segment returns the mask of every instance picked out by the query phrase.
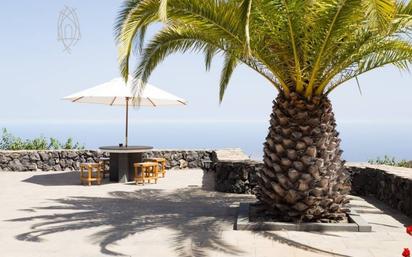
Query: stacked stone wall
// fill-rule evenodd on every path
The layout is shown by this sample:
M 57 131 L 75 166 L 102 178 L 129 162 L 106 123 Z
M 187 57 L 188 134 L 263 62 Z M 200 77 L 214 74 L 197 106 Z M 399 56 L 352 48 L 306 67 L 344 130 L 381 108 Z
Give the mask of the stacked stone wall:
M 66 171 L 79 170 L 80 163 L 89 162 L 98 162 L 101 157 L 109 157 L 109 154 L 104 152 L 92 150 L 61 150 L 39 151 L 31 150 L 29 151 L 0 151 L 0 171 Z M 206 150 L 154 150 L 143 154 L 143 158 L 158 157 L 166 158 L 167 162 L 167 168 L 200 168 L 205 162 L 210 161 L 212 151 Z

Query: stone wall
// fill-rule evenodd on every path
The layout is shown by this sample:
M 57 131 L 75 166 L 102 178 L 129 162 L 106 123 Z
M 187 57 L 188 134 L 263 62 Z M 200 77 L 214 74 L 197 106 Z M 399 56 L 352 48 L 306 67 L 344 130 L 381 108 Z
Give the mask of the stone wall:
M 36 151 L 0 151 L 0 170 L 5 171 L 64 171 L 79 170 L 80 163 L 85 162 L 97 162 L 100 157 L 106 156 L 108 155 L 97 151 L 85 150 L 60 150 L 40 151 Z
M 405 168 L 381 165 L 374 165 L 354 163 L 349 163 L 347 168 L 351 176 L 352 188 L 351 194 L 363 196 L 372 196 L 407 215 L 412 217 L 412 168 Z M 254 193 L 253 189 L 257 186 L 256 173 L 263 167 L 263 163 L 249 160 L 237 161 L 218 161 L 214 162 L 215 182 L 215 191 L 234 193 Z
M 250 159 L 240 148 L 235 148 L 233 149 L 226 149 L 216 150 L 212 152 L 212 159 L 213 163 L 212 170 L 214 173 L 214 180 L 215 190 L 220 192 L 237 193 L 241 194 L 246 193 L 253 193 L 253 190 L 257 184 L 256 172 L 263 167 L 263 163 L 250 160 Z
M 188 168 L 203 168 L 203 164 L 206 162 L 210 162 L 213 150 L 154 150 L 143 154 L 144 159 L 145 158 L 161 157 L 167 159 L 166 168 L 168 169 L 173 168 L 171 169 L 181 168 L 179 169 Z
M 263 163 L 250 160 L 244 161 L 219 161 L 214 164 L 215 180 L 215 190 L 220 192 L 237 193 L 253 193 L 253 190 L 257 184 L 257 179 L 256 174 L 259 170 L 263 168 Z
M 373 196 L 383 202 L 407 215 L 412 217 L 412 168 L 407 168 L 395 167 L 383 165 L 352 164 L 348 165 L 348 169 L 351 174 L 352 180 L 352 194 L 363 196 Z
M 64 171 L 79 170 L 80 163 L 85 162 L 97 162 L 100 157 L 108 157 L 109 153 L 104 153 L 100 151 L 88 150 L 53 150 L 49 151 L 0 151 L 0 171 Z M 157 157 L 162 157 L 167 159 L 167 168 L 194 168 L 201 167 L 205 161 L 210 161 L 212 151 L 206 150 L 154 150 L 143 155 L 144 158 Z

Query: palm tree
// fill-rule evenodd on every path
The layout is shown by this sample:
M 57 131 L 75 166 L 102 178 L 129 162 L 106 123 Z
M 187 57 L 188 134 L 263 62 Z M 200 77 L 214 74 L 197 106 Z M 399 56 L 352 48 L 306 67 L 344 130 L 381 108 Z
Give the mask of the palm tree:
M 210 67 L 213 57 L 218 54 L 225 56 L 220 83 L 220 102 L 223 97 L 233 71 L 240 64 L 245 64 L 268 80 L 270 85 L 279 92 L 273 103 L 269 132 L 264 145 L 264 169 L 259 174 L 259 189 L 256 196 L 267 208 L 280 214 L 286 219 L 309 221 L 324 219 L 341 219 L 344 215 L 346 199 L 350 186 L 341 156 L 340 143 L 331 104 L 328 95 L 345 82 L 374 69 L 390 64 L 406 71 L 412 60 L 412 45 L 408 38 L 411 34 L 412 22 L 412 1 L 390 0 L 127 0 L 121 8 L 115 26 L 121 72 L 127 80 L 132 49 L 136 48 L 142 55 L 133 75 L 146 81 L 159 63 L 172 53 L 192 51 L 205 53 L 206 70 Z M 160 22 L 164 25 L 145 46 L 144 39 L 148 26 Z

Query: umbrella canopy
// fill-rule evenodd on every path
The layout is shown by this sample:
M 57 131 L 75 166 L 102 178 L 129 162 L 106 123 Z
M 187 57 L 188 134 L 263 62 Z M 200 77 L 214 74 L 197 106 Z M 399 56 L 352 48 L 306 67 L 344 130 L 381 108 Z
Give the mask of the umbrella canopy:
M 63 99 L 78 103 L 106 104 L 107 105 L 121 106 L 130 105 L 138 102 L 139 106 L 150 106 L 155 107 L 160 106 L 183 105 L 187 104 L 185 100 L 149 84 L 146 85 L 143 91 L 139 92 L 137 90 L 142 81 L 129 78 L 127 85 L 122 78 L 116 78 L 110 81 L 65 97 Z M 128 101 L 125 100 L 127 97 Z
M 125 145 L 127 148 L 128 142 L 128 106 L 136 103 L 140 106 L 148 106 L 153 107 L 162 106 L 185 105 L 187 101 L 147 83 L 142 91 L 138 91 L 142 82 L 131 78 L 128 79 L 127 85 L 123 79 L 124 78 L 116 78 L 110 81 L 65 97 L 62 99 L 77 103 L 82 103 L 103 104 L 113 106 L 126 106 L 126 115 L 125 138 Z

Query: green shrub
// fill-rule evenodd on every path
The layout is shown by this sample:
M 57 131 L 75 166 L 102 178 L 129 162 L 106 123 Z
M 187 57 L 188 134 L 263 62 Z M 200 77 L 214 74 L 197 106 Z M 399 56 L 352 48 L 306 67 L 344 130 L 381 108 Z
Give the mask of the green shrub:
M 0 149 L 3 150 L 48 150 L 69 149 L 67 150 L 74 149 L 84 149 L 84 146 L 77 142 L 74 144 L 72 138 L 68 138 L 66 142 L 62 143 L 58 141 L 58 140 L 54 138 L 50 138 L 49 141 L 44 137 L 42 136 L 32 139 L 28 139 L 24 140 L 11 134 L 7 129 L 3 128 L 0 143 Z
M 399 161 L 394 158 L 396 157 L 392 157 L 385 155 L 382 160 L 380 157 L 378 157 L 374 160 L 369 160 L 368 163 L 372 164 L 381 165 L 385 165 L 403 167 L 407 167 L 412 168 L 412 162 L 405 160 L 401 160 Z
M 59 149 L 61 149 L 61 146 L 58 140 L 54 138 L 50 138 L 50 142 L 48 148 L 52 150 Z

